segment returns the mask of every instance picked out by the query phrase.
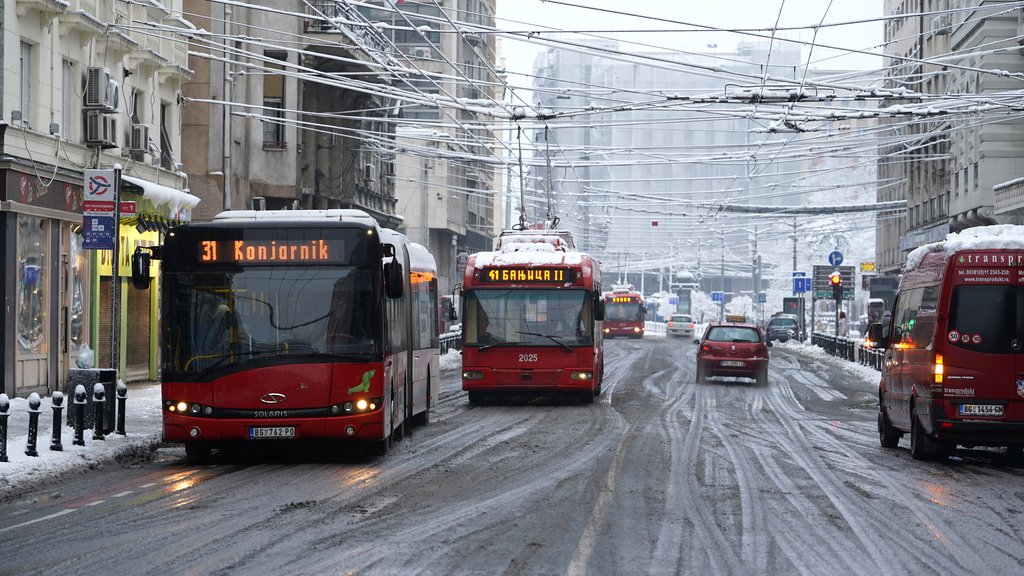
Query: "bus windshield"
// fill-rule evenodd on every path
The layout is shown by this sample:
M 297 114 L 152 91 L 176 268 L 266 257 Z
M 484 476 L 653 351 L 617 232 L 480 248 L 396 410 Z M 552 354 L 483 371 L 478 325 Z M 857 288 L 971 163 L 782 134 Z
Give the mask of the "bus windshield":
M 244 364 L 284 359 L 291 361 L 329 357 L 354 361 L 378 359 L 382 353 L 380 320 L 371 310 L 378 309 L 375 270 L 348 266 L 302 267 L 266 267 L 254 266 L 168 275 L 164 295 L 173 304 L 169 309 L 173 317 L 164 325 L 180 327 L 165 335 L 164 373 L 180 380 L 203 379 L 212 372 L 235 369 Z
M 465 317 L 463 325 L 464 343 L 470 346 L 503 346 L 512 345 L 535 346 L 589 346 L 593 344 L 593 331 L 592 298 L 587 290 L 545 289 L 517 289 L 468 290 L 465 300 Z
M 632 322 L 641 321 L 644 319 L 645 308 L 639 302 L 617 303 L 606 302 L 605 321 L 628 321 Z

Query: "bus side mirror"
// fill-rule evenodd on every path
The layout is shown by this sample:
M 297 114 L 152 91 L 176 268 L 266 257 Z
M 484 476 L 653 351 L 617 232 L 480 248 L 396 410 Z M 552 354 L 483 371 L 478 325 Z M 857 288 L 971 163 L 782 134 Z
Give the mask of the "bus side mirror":
M 403 296 L 404 290 L 402 265 L 394 259 L 390 262 L 385 264 L 384 269 L 385 279 L 385 292 L 388 297 L 393 299 L 397 299 Z
M 150 274 L 151 258 L 153 256 L 141 247 L 137 247 L 131 258 L 131 280 L 134 288 L 142 290 L 148 288 L 151 280 Z
M 594 319 L 597 321 L 603 321 L 605 317 L 605 303 L 603 299 L 599 294 L 595 294 L 594 299 Z

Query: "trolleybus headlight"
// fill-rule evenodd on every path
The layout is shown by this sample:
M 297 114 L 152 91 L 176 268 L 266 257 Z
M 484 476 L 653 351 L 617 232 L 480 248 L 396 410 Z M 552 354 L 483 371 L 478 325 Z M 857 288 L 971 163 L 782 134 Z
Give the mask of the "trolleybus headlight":
M 356 408 L 360 411 L 364 411 L 368 408 L 369 404 L 367 400 L 363 399 L 359 399 L 355 404 Z
M 462 378 L 465 380 L 479 380 L 483 379 L 483 372 L 478 370 L 466 370 L 462 372 Z
M 188 404 L 184 402 L 179 402 L 175 405 L 172 404 L 172 410 L 175 409 L 179 412 L 186 412 L 188 408 Z
M 584 381 L 592 379 L 592 372 L 588 371 L 572 371 L 570 374 L 570 380 L 579 380 Z

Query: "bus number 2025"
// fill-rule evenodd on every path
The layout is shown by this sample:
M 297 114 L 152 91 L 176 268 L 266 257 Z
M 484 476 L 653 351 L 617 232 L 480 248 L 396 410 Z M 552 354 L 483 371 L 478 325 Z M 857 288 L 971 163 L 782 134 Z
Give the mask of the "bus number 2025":
M 527 354 L 519 354 L 519 362 L 538 362 L 538 353 L 529 353 Z

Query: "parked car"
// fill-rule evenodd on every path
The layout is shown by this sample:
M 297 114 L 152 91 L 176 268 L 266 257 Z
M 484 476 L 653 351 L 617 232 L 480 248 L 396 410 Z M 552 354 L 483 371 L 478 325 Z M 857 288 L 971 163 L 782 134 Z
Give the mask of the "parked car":
M 911 456 L 916 459 L 944 459 L 958 446 L 1005 446 L 1010 457 L 1020 461 L 1024 456 L 1024 386 L 1020 338 L 1024 331 L 1024 286 L 1020 282 L 1020 263 L 1024 261 L 1024 226 L 974 227 L 941 243 L 932 244 L 912 251 L 898 288 L 887 332 L 879 322 L 869 325 L 869 339 L 887 349 L 882 364 L 879 391 L 878 431 L 881 447 L 896 448 L 902 435 L 909 435 Z
M 786 342 L 791 339 L 797 339 L 799 334 L 799 322 L 797 317 L 792 315 L 778 315 L 769 320 L 766 329 L 766 336 L 768 341 L 773 341 Z
M 705 331 L 703 337 L 693 341 L 697 344 L 697 361 L 696 382 L 705 383 L 708 377 L 744 377 L 754 379 L 760 387 L 766 385 L 769 358 L 768 349 L 772 344 L 765 340 L 762 331 L 753 324 L 721 323 L 711 323 Z
M 666 334 L 673 337 L 678 336 L 686 338 L 693 338 L 695 331 L 695 324 L 691 315 L 681 314 L 672 314 L 666 324 Z

